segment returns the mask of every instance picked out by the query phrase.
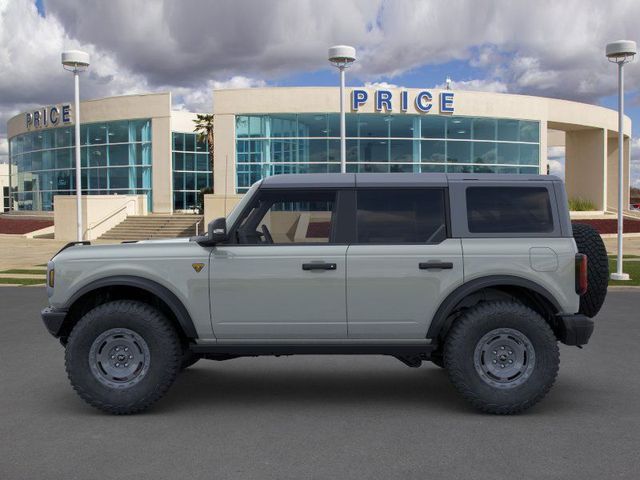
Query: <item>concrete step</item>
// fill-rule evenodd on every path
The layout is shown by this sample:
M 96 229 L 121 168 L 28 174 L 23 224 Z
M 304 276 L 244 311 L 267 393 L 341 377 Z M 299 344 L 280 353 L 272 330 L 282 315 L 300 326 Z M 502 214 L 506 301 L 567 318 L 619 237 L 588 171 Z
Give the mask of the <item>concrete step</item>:
M 195 235 L 195 226 L 199 221 L 198 230 L 200 234 L 204 229 L 202 216 L 194 215 L 152 215 L 148 216 L 130 216 L 100 237 L 101 240 L 137 240 L 157 238 L 172 238 L 187 237 Z

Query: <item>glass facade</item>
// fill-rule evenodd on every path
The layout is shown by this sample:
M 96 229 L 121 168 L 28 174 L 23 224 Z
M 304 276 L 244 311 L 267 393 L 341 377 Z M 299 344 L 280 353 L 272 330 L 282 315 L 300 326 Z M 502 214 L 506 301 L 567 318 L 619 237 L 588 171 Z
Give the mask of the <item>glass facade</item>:
M 173 187 L 173 210 L 193 210 L 198 202 L 198 194 L 201 190 L 212 186 L 212 173 L 209 164 L 209 155 L 208 142 L 199 142 L 195 133 L 172 132 L 172 165 Z
M 151 119 L 141 119 L 85 124 L 81 125 L 81 148 L 82 194 L 147 194 L 148 206 L 151 207 Z M 14 205 L 20 210 L 44 211 L 53 209 L 53 195 L 75 195 L 75 131 L 73 125 L 54 129 L 40 130 L 20 135 L 10 139 L 10 163 L 15 166 L 17 174 L 12 174 Z
M 539 173 L 540 154 L 538 121 L 476 117 L 422 115 L 346 114 L 346 152 L 348 172 L 451 172 L 474 173 Z M 236 116 L 236 193 L 244 193 L 255 182 L 262 178 L 281 173 L 321 173 L 340 172 L 339 114 L 280 114 Z

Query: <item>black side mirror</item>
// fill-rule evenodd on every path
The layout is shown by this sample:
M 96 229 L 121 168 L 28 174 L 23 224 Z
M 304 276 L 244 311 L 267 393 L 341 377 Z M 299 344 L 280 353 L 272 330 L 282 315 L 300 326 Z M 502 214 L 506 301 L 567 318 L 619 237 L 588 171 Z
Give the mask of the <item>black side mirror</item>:
M 227 233 L 226 218 L 221 217 L 214 220 L 208 224 L 208 239 L 211 244 L 215 244 L 225 242 L 228 238 Z

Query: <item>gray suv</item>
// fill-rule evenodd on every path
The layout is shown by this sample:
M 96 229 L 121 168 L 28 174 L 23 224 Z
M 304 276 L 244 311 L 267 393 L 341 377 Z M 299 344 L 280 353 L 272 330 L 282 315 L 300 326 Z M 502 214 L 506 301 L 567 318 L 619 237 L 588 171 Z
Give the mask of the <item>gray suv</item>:
M 73 388 L 88 403 L 109 413 L 126 414 L 144 411 L 166 393 L 180 371 L 201 359 L 224 360 L 247 356 L 307 354 L 379 354 L 393 356 L 412 368 L 427 360 L 447 370 L 451 382 L 472 405 L 485 412 L 508 414 L 523 411 L 542 399 L 554 383 L 559 367 L 559 343 L 580 346 L 587 343 L 594 328 L 592 319 L 605 299 L 608 274 L 606 251 L 598 234 L 586 225 L 571 225 L 563 182 L 552 176 L 389 173 L 385 174 L 325 174 L 272 176 L 253 185 L 229 216 L 212 221 L 203 237 L 90 246 L 87 242 L 67 244 L 48 264 L 49 307 L 41 313 L 47 328 L 66 347 L 66 369 Z

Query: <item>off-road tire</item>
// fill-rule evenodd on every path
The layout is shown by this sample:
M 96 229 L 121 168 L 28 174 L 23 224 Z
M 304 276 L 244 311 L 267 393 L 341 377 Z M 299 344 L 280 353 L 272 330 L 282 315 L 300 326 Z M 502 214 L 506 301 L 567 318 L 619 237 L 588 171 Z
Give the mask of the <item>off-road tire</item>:
M 602 306 L 606 297 L 609 278 L 609 267 L 607 253 L 605 246 L 599 233 L 590 225 L 578 223 L 572 223 L 573 235 L 575 241 L 579 252 L 587 255 L 588 288 L 586 293 L 580 297 L 580 303 L 579 312 L 589 317 L 593 317 L 598 313 Z
M 172 384 L 179 372 L 182 359 L 182 349 L 179 337 L 173 325 L 160 311 L 143 302 L 127 300 L 120 300 L 99 305 L 84 315 L 73 328 L 66 345 L 65 364 L 69 379 L 74 389 L 81 398 L 94 407 L 111 414 L 132 414 L 141 412 L 147 409 L 164 395 Z M 119 329 L 126 329 L 141 338 L 146 346 L 148 357 L 148 366 L 145 374 L 134 384 L 125 388 L 107 387 L 90 366 L 92 347 L 105 333 Z
M 553 331 L 539 314 L 520 303 L 508 301 L 482 303 L 468 310 L 454 323 L 445 340 L 444 353 L 444 364 L 451 382 L 464 398 L 476 408 L 484 412 L 496 414 L 515 414 L 530 408 L 546 395 L 554 383 L 559 367 L 559 349 Z M 474 357 L 478 345 L 487 334 L 498 329 L 506 329 L 520 333 L 532 346 L 534 360 L 528 377 L 516 386 L 505 388 L 493 386 L 483 380 L 476 367 Z
M 444 360 L 443 353 L 441 349 L 438 349 L 438 350 L 430 354 L 429 360 L 436 366 L 440 368 L 444 368 Z

